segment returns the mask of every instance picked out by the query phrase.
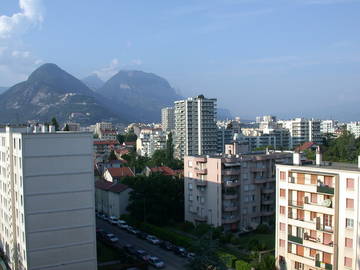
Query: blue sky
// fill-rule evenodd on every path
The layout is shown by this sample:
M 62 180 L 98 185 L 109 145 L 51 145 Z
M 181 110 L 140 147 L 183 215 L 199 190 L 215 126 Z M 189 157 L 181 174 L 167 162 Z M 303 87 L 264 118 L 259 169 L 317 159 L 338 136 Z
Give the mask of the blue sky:
M 360 0 L 195 0 L 191 1 L 107 0 L 96 1 L 82 0 L 0 0 L 0 85 L 8 86 L 25 79 L 30 72 L 42 63 L 52 62 L 80 78 L 95 72 L 105 79 L 120 69 L 136 69 L 155 73 L 166 78 L 184 97 L 203 93 L 207 96 L 218 98 L 219 106 L 230 109 L 234 114 L 247 119 L 263 114 L 274 114 L 284 118 L 297 116 L 327 118 L 338 118 L 342 120 L 360 120 L 360 43 Z

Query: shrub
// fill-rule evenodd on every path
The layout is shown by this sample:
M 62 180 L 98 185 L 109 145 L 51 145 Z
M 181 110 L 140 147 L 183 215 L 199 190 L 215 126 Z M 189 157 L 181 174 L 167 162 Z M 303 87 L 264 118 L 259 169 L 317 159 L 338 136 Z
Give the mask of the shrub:
M 260 224 L 260 226 L 259 224 L 255 231 L 258 233 L 264 234 L 269 233 L 270 233 L 270 229 L 268 225 L 264 224 Z
M 249 270 L 251 269 L 251 265 L 246 262 L 241 260 L 237 260 L 235 263 L 235 269 L 238 270 Z
M 236 256 L 233 255 L 225 252 L 220 251 L 222 252 L 218 252 L 219 257 L 228 268 L 233 268 L 234 266 L 235 261 L 237 260 Z

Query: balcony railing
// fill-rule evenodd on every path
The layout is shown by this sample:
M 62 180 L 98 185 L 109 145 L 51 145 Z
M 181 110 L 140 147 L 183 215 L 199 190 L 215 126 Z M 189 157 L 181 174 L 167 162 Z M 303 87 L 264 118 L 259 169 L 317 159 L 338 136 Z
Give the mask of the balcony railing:
M 195 169 L 197 174 L 200 175 L 206 175 L 207 173 L 207 169 L 205 168 L 203 169 L 197 168 Z
M 322 186 L 317 186 L 317 192 L 322 193 L 333 195 L 334 195 L 334 188 L 324 185 L 320 185 Z
M 236 187 L 240 185 L 240 181 L 224 181 L 225 186 L 228 187 Z
M 289 205 L 294 207 L 303 208 L 304 204 L 304 201 L 299 201 L 289 200 L 288 203 Z
M 332 270 L 332 265 L 330 264 L 325 263 L 318 261 L 316 261 L 315 264 L 316 267 L 326 268 L 324 269 L 328 270 Z
M 317 222 L 316 225 L 316 229 L 321 231 L 328 232 L 332 233 L 333 231 L 333 227 L 328 225 L 325 225 L 319 222 Z
M 223 195 L 223 199 L 228 200 L 237 199 L 238 198 L 238 194 L 234 193 L 236 194 L 229 194 L 231 193 L 228 194 L 224 193 Z
M 204 163 L 208 162 L 207 161 L 207 158 L 205 157 L 196 157 L 195 160 L 195 162 Z
M 208 221 L 207 220 L 207 216 L 195 215 L 194 219 L 197 221 L 204 222 Z
M 299 244 L 303 244 L 303 239 L 301 237 L 290 235 L 288 235 L 288 240 L 292 242 L 298 243 Z
M 205 180 L 195 180 L 195 184 L 198 186 L 203 187 L 207 186 L 207 181 Z
M 225 169 L 227 170 L 223 170 L 223 175 L 228 176 L 234 175 L 238 175 L 240 174 L 240 170 L 238 169 Z
M 238 222 L 240 219 L 238 216 L 231 216 L 229 217 L 225 217 L 222 219 L 222 223 L 225 224 L 230 224 Z
M 230 212 L 237 211 L 238 209 L 237 205 L 225 205 L 224 204 L 223 209 L 225 212 Z

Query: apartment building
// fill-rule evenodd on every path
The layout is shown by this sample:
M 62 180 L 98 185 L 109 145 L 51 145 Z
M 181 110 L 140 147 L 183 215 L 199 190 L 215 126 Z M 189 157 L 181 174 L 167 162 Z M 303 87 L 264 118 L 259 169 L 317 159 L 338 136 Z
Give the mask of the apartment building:
M 50 126 L 48 131 L 46 127 L 22 128 L 14 128 L 8 127 L 0 129 L 0 248 L 4 253 L 12 270 L 36 270 L 41 269 L 70 270 L 97 269 L 94 205 L 94 187 L 92 141 L 92 133 L 55 132 L 54 127 Z
M 359 198 L 360 184 L 360 168 L 355 164 L 321 162 L 321 154 L 317 151 L 315 164 L 307 162 L 301 162 L 299 153 L 295 153 L 292 165 L 276 164 L 276 189 L 278 195 L 276 199 L 276 262 L 279 269 L 321 270 L 319 269 L 334 270 L 350 269 L 355 270 L 360 268 L 359 252 L 360 247 L 359 236 L 359 212 L 360 202 Z
M 202 94 L 196 97 L 178 101 L 175 102 L 175 142 L 174 146 L 175 155 L 178 159 L 182 159 L 186 155 L 195 155 L 212 154 L 217 152 L 217 137 L 216 114 L 216 99 L 207 99 Z
M 141 130 L 137 139 L 136 144 L 136 150 L 138 154 L 138 155 L 143 156 L 152 157 L 152 156 L 156 150 L 161 150 L 166 148 L 167 134 L 162 129 L 156 128 L 157 129 L 151 128 L 147 128 Z
M 281 126 L 288 129 L 290 133 L 290 147 L 293 148 L 302 144 L 309 141 L 314 142 L 318 144 L 322 144 L 322 136 L 320 128 L 321 124 L 321 120 L 310 119 L 310 120 L 302 118 L 294 118 L 296 119 L 277 121 Z
M 291 157 L 291 153 L 279 152 L 269 152 L 261 154 L 237 154 L 243 152 L 242 145 L 235 143 L 226 145 L 226 155 L 221 155 L 185 156 L 184 160 L 185 220 L 195 223 L 207 223 L 216 227 L 223 226 L 225 230 L 234 230 L 232 231 L 253 229 L 263 223 L 269 223 L 275 219 L 275 162 L 287 162 Z
M 338 128 L 338 121 L 334 120 L 323 120 L 321 121 L 320 130 L 322 134 L 334 134 L 335 132 Z
M 174 108 L 172 107 L 166 107 L 161 110 L 161 116 L 162 130 L 166 132 L 169 132 L 174 130 L 175 128 L 175 123 Z
M 360 122 L 351 122 L 346 125 L 347 132 L 348 131 L 354 135 L 356 139 L 360 137 Z

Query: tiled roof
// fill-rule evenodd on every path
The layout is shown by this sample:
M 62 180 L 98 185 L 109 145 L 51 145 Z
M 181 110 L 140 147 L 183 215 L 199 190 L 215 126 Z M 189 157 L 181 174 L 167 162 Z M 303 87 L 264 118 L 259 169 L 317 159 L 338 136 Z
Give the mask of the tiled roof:
M 165 175 L 174 176 L 176 176 L 176 172 L 172 169 L 166 166 L 158 166 L 160 167 L 156 167 L 150 168 L 151 172 L 156 173 L 161 173 Z
M 129 153 L 130 152 L 129 149 L 123 148 L 124 149 L 119 149 L 115 150 L 117 154 L 118 153 L 120 155 L 124 155 Z
M 136 142 L 124 142 L 123 145 L 128 145 L 129 146 L 136 145 Z
M 95 186 L 98 190 L 99 189 L 116 193 L 120 193 L 125 190 L 129 188 L 128 186 L 120 183 L 115 183 L 107 181 L 103 179 L 102 179 L 95 182 Z
M 112 177 L 117 177 L 115 178 L 130 176 L 135 176 L 131 169 L 127 167 L 123 167 L 119 168 L 109 168 L 107 169 Z
M 317 145 L 313 142 L 306 142 L 304 143 L 295 149 L 295 151 L 303 151 L 308 149 L 314 146 L 315 146 Z

